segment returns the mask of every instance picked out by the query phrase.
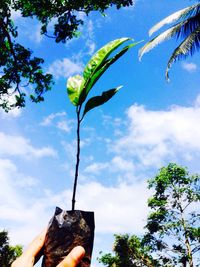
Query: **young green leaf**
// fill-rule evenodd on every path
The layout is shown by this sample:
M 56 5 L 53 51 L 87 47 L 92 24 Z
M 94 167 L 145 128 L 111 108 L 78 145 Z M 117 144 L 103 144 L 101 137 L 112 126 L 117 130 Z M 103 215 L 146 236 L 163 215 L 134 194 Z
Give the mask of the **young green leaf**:
M 116 55 L 111 58 L 108 59 L 103 62 L 100 67 L 98 67 L 94 73 L 90 78 L 87 83 L 87 87 L 85 87 L 85 89 L 81 91 L 81 96 L 80 94 L 81 101 L 79 102 L 83 102 L 87 96 L 89 92 L 94 85 L 106 70 L 122 56 L 132 47 L 133 47 L 139 43 L 134 43 L 129 45 L 128 45 L 121 50 Z
M 72 77 L 71 78 L 70 76 L 67 82 L 67 88 L 68 96 L 70 100 L 70 101 L 73 105 L 77 106 L 79 105 L 79 101 L 81 90 L 81 86 L 83 82 L 84 84 L 84 78 L 82 76 L 78 75 Z
M 119 87 L 105 91 L 103 92 L 101 96 L 96 96 L 89 99 L 86 104 L 85 107 L 82 118 L 83 118 L 88 111 L 95 108 L 96 107 L 102 105 L 112 98 L 121 87 L 122 89 L 122 86 L 119 86 Z
M 86 82 L 90 77 L 101 64 L 108 58 L 110 54 L 126 41 L 130 40 L 130 38 L 119 38 L 121 39 L 117 39 L 110 42 L 97 51 L 87 64 L 84 69 L 83 76 L 85 78 Z
M 86 66 L 83 73 L 84 81 L 86 81 L 82 84 L 81 93 L 81 101 L 79 102 L 83 103 L 85 100 L 92 86 L 90 83 L 90 80 L 93 79 L 94 74 L 104 65 L 107 59 L 113 51 L 114 51 L 121 45 L 125 42 L 131 39 L 132 38 L 121 38 L 110 42 L 104 46 L 104 47 L 97 51 L 93 57 L 90 60 Z M 88 87 L 89 83 L 91 85 Z M 94 82 L 91 83 L 94 85 Z

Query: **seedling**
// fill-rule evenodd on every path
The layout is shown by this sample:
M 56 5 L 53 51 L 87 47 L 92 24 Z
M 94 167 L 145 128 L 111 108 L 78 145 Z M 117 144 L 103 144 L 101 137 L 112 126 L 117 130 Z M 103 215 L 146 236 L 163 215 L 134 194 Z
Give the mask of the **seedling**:
M 117 53 L 112 57 L 109 56 L 114 52 L 126 42 L 132 40 L 129 38 L 122 38 L 110 42 L 96 52 L 85 67 L 82 76 L 78 75 L 69 78 L 67 82 L 67 88 L 68 96 L 72 104 L 76 107 L 77 127 L 77 144 L 76 165 L 75 170 L 73 191 L 72 202 L 72 210 L 75 210 L 76 194 L 77 184 L 79 171 L 80 155 L 80 129 L 81 123 L 88 112 L 96 107 L 102 105 L 111 99 L 118 91 L 122 86 L 119 86 L 115 88 L 102 92 L 102 95 L 93 97 L 87 100 L 89 92 L 91 91 L 96 83 L 99 79 L 109 67 L 128 51 L 132 47 L 138 43 L 132 43 L 124 47 Z
M 71 211 L 64 211 L 57 207 L 54 217 L 51 219 L 45 241 L 44 252 L 43 267 L 54 267 L 70 252 L 72 248 L 78 245 L 82 245 L 85 249 L 86 253 L 79 266 L 82 267 L 89 267 L 91 262 L 91 256 L 93 247 L 94 233 L 94 213 L 77 210 L 75 209 L 76 197 L 76 192 L 79 172 L 80 154 L 80 134 L 81 124 L 87 113 L 91 110 L 102 105 L 108 101 L 117 93 L 121 86 L 102 92 L 101 95 L 92 97 L 88 99 L 88 95 L 96 83 L 108 68 L 122 56 L 132 47 L 138 43 L 132 43 L 120 49 L 121 46 L 126 42 L 132 40 L 129 38 L 122 38 L 110 42 L 96 52 L 85 67 L 82 76 L 78 75 L 69 78 L 67 82 L 67 91 L 70 102 L 74 105 L 76 110 L 77 126 L 76 132 L 77 134 L 77 147 L 75 171 L 74 180 L 72 200 L 72 207 Z M 116 52 L 112 58 L 111 55 L 114 52 Z

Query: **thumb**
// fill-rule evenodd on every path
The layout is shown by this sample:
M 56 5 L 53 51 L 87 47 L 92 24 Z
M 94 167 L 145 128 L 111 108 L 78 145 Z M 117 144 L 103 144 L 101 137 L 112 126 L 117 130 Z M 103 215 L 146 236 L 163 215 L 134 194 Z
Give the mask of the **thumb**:
M 81 260 L 84 256 L 85 255 L 85 251 L 83 247 L 79 246 L 78 246 L 73 249 L 72 250 L 61 263 L 60 262 L 58 266 L 57 264 L 57 267 L 76 267 Z

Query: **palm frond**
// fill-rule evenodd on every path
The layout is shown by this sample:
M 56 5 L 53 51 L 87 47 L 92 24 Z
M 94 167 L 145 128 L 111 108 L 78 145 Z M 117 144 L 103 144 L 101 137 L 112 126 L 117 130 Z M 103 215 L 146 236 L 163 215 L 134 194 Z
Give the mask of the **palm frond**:
M 149 36 L 150 36 L 155 32 L 159 30 L 161 28 L 166 25 L 171 24 L 182 19 L 186 19 L 196 15 L 200 13 L 200 4 L 196 4 L 178 11 L 174 13 L 162 20 L 151 28 L 149 32 Z
M 188 36 L 197 29 L 200 25 L 200 14 L 198 14 L 194 16 L 176 24 L 157 36 L 151 40 L 145 45 L 140 49 L 139 54 L 139 59 L 141 59 L 143 55 L 151 50 L 156 46 L 163 42 L 176 36 L 178 40 L 178 38 L 182 37 L 184 38 Z
M 177 39 L 180 38 L 186 38 L 188 36 L 197 29 L 200 25 L 200 14 L 198 14 L 194 16 L 185 20 L 182 26 L 179 31 L 177 31 L 176 35 Z
M 158 45 L 166 40 L 167 40 L 175 36 L 180 30 L 184 23 L 182 22 L 179 23 L 175 25 L 176 26 L 171 27 L 151 40 L 146 44 L 139 50 L 139 57 L 140 61 L 143 55 L 151 50 Z
M 193 55 L 196 51 L 200 49 L 200 25 L 199 27 L 194 30 L 196 31 L 194 31 L 175 49 L 168 62 L 165 75 L 166 75 L 166 79 L 169 80 L 169 71 L 172 65 L 175 61 L 181 59 L 182 57 L 186 57 L 185 58 L 190 55 Z

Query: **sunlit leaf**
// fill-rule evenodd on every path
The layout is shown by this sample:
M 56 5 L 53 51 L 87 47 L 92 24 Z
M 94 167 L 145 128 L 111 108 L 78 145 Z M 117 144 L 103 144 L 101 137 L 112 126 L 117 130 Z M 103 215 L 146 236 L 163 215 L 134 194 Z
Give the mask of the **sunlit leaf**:
M 106 61 L 112 52 L 113 52 L 121 45 L 125 42 L 131 39 L 129 38 L 121 38 L 110 42 L 103 47 L 95 53 L 95 54 L 90 60 L 86 66 L 84 70 L 83 75 L 85 81 L 83 85 L 82 83 L 81 98 L 81 102 L 84 102 L 92 86 L 94 85 L 94 80 L 93 78 L 96 72 L 97 72 L 105 65 Z M 100 77 L 106 69 L 102 72 L 100 71 L 99 73 Z M 97 80 L 98 78 L 98 74 L 95 79 Z M 93 81 L 93 82 L 91 82 L 91 78 Z M 109 65 L 110 66 L 112 63 Z
M 134 43 L 125 47 L 119 52 L 114 56 L 113 57 L 108 59 L 103 62 L 105 63 L 100 66 L 102 67 L 97 68 L 94 74 L 92 75 L 87 84 L 87 87 L 85 88 L 84 95 L 80 97 L 82 98 L 80 99 L 84 99 L 88 94 L 91 89 L 98 80 L 109 67 L 114 63 L 122 56 L 132 47 L 139 43 Z
M 73 105 L 77 106 L 79 105 L 79 101 L 81 89 L 81 86 L 84 81 L 84 78 L 82 76 L 78 75 L 72 77 L 70 77 L 67 82 L 67 89 L 68 95 L 70 100 Z

